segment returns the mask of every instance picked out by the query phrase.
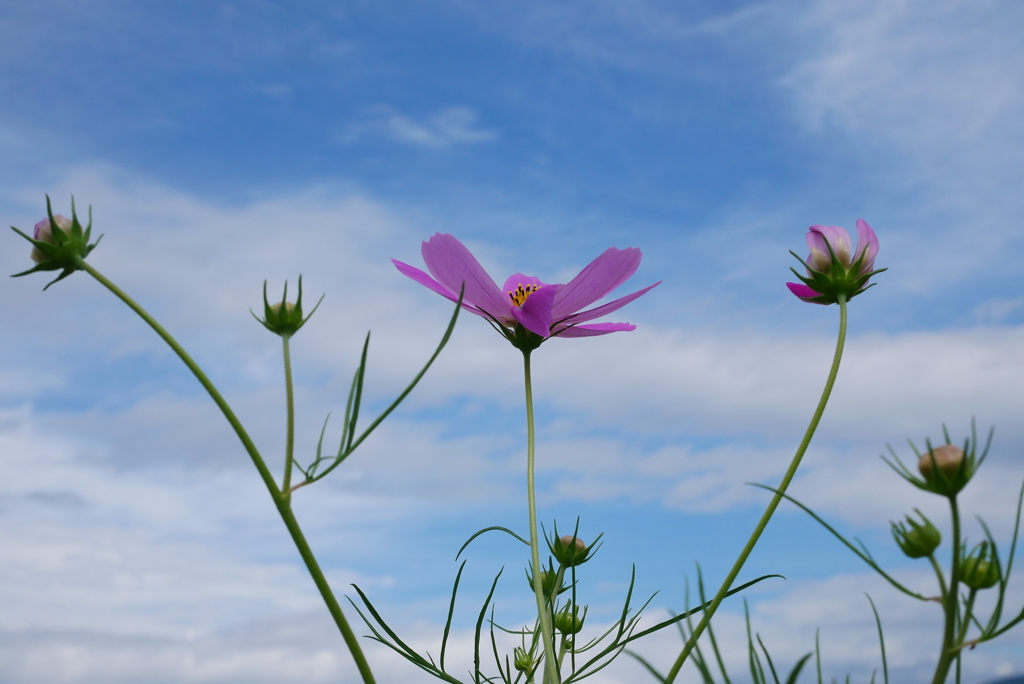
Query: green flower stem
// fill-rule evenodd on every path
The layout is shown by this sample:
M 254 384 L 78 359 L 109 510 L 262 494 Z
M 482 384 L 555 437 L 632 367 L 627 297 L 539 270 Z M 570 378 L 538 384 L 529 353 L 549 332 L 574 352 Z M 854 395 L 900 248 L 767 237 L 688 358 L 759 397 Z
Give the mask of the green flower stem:
M 954 645 L 958 652 L 965 640 L 971 623 L 972 613 L 974 604 L 978 590 L 971 588 L 964 609 L 964 613 L 961 622 L 961 628 L 955 639 Z
M 665 679 L 666 684 L 673 684 L 687 658 L 728 592 L 785 494 L 811 441 L 827 404 L 838 373 L 845 342 L 847 326 L 847 303 L 845 295 L 838 295 L 838 302 L 840 313 L 839 331 L 832 365 L 820 399 L 803 438 L 776 492 L 750 537 L 710 605 L 703 613 L 702 618 L 688 639 Z
M 933 680 L 933 684 L 943 684 L 946 680 L 952 663 L 958 659 L 959 650 L 955 648 L 956 629 L 959 598 L 958 593 L 958 585 L 960 577 L 960 559 L 961 553 L 960 518 L 956 494 L 951 494 L 949 498 L 951 509 L 952 531 L 952 561 L 950 573 L 949 589 L 943 597 L 943 608 L 945 615 L 942 645 Z
M 540 559 L 535 487 L 535 430 L 532 389 L 530 351 L 523 351 L 528 448 L 527 453 L 527 480 L 530 538 L 533 582 L 542 636 L 542 641 L 545 660 L 545 671 L 544 683 L 549 684 L 559 684 L 559 675 L 553 640 L 553 621 L 548 606 L 548 598 L 544 595 L 542 577 L 543 569 Z
M 143 308 L 122 290 L 95 269 L 83 259 L 77 258 L 76 263 L 78 268 L 88 273 L 127 305 L 151 327 L 172 349 L 192 372 L 220 409 L 240 440 L 253 462 L 269 493 L 305 564 L 339 629 L 365 684 L 374 684 L 375 680 L 356 636 L 349 625 L 306 540 L 291 510 L 289 501 L 278 488 L 273 476 L 248 434 L 226 401 L 202 370 L 178 342 Z
M 290 500 L 291 490 L 291 478 L 293 466 L 294 438 L 294 399 L 289 340 L 290 336 L 282 335 L 285 380 L 286 390 L 287 418 L 286 445 L 283 480 L 280 492 L 286 500 Z
M 934 553 L 928 555 L 928 557 L 931 564 L 936 573 L 937 578 L 940 588 L 940 601 L 945 605 L 946 596 L 947 592 L 945 579 L 941 567 L 935 558 Z

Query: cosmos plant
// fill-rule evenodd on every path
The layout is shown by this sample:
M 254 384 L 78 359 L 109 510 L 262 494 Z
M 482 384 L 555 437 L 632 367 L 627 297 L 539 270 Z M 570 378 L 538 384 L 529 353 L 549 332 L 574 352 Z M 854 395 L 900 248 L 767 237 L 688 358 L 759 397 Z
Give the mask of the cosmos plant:
M 438 345 L 403 391 L 368 426 L 358 430 L 369 343 L 368 334 L 349 389 L 337 453 L 324 453 L 325 421 L 314 457 L 304 463 L 294 454 L 294 404 L 290 340 L 305 326 L 324 298 L 304 315 L 301 275 L 295 300 L 289 300 L 286 282 L 280 300 L 270 300 L 264 282 L 261 326 L 281 338 L 286 402 L 286 442 L 280 483 L 230 406 L 195 360 L 143 307 L 85 260 L 100 241 L 91 243 L 92 219 L 83 228 L 72 204 L 70 220 L 53 212 L 47 197 L 47 216 L 29 234 L 13 229 L 31 244 L 33 267 L 15 276 L 44 271 L 61 271 L 46 287 L 83 270 L 126 304 L 168 344 L 206 390 L 247 451 L 349 651 L 364 684 L 375 682 L 371 667 L 292 510 L 292 495 L 338 468 L 408 396 L 447 345 L 462 309 L 484 319 L 522 355 L 525 405 L 527 534 L 501 526 L 483 526 L 458 550 L 457 559 L 482 534 L 496 531 L 529 548 L 524 575 L 535 617 L 527 624 L 505 625 L 498 619 L 495 595 L 502 573 L 495 577 L 475 621 L 474 657 L 465 680 L 446 657 L 465 560 L 455 578 L 437 659 L 408 645 L 359 587 L 350 602 L 372 634 L 368 635 L 432 676 L 444 682 L 569 684 L 593 675 L 627 651 L 658 681 L 674 683 L 685 663 L 693 663 L 704 684 L 715 684 L 715 664 L 724 682 L 730 682 L 710 622 L 725 598 L 776 575 L 766 575 L 738 584 L 739 574 L 783 498 L 801 507 L 898 590 L 914 598 L 939 603 L 943 613 L 941 642 L 933 684 L 946 682 L 952 671 L 958 674 L 964 650 L 996 638 L 1024 620 L 1024 611 L 1004 620 L 1005 596 L 1016 546 L 1017 527 L 1005 561 L 986 525 L 986 538 L 972 548 L 962 536 L 957 498 L 985 459 L 992 435 L 981 449 L 974 433 L 959 447 L 944 430 L 945 444 L 914 450 L 918 476 L 891 450 L 890 466 L 913 487 L 948 499 L 951 509 L 950 565 L 944 570 L 935 555 L 943 540 L 938 528 L 919 511 L 891 527 L 894 542 L 909 558 L 928 559 L 935 571 L 939 594 L 933 597 L 903 585 L 882 569 L 863 545 L 852 544 L 814 512 L 786 494 L 822 418 L 839 371 L 847 333 L 848 302 L 872 287 L 880 241 L 866 221 L 857 220 L 857 246 L 842 227 L 814 225 L 805 236 L 811 251 L 788 289 L 803 302 L 838 305 L 839 321 L 835 350 L 819 401 L 780 483 L 768 488 L 773 496 L 732 566 L 709 599 L 699 575 L 699 604 L 649 627 L 641 615 L 653 596 L 640 603 L 634 599 L 635 565 L 618 619 L 602 631 L 587 624 L 588 610 L 577 577 L 587 570 L 605 541 L 602 535 L 582 534 L 579 519 L 568 534 L 554 522 L 549 533 L 540 526 L 535 482 L 536 454 L 531 355 L 547 342 L 633 331 L 633 323 L 599 321 L 653 290 L 661 281 L 601 304 L 638 271 L 642 257 L 640 249 L 609 247 L 567 283 L 547 283 L 537 277 L 515 272 L 499 287 L 471 253 L 455 236 L 437 233 L 421 245 L 425 270 L 393 259 L 398 272 L 456 304 Z M 664 675 L 649 661 L 626 649 L 637 640 L 674 625 L 684 642 Z M 751 633 L 748 619 L 748 652 L 753 682 L 780 681 L 762 638 Z M 993 590 L 998 595 L 991 615 L 982 622 L 974 604 L 978 593 Z M 794 684 L 813 653 L 809 653 L 795 663 L 786 682 Z M 881 618 L 875 609 L 881 644 L 883 678 L 888 683 Z M 705 633 L 713 651 L 713 659 L 699 645 Z M 822 683 L 820 651 L 815 643 L 818 682 Z M 1017 506 L 1018 528 L 1024 494 L 1023 488 Z M 487 650 L 493 657 L 493 667 L 484 663 Z M 511 639 L 516 645 L 506 649 L 498 645 Z

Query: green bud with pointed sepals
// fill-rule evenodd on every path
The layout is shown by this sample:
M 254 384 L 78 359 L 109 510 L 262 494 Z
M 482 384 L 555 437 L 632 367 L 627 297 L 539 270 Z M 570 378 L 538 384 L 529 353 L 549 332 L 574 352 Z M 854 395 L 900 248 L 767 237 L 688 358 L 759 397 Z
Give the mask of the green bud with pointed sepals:
M 553 563 L 549 560 L 549 568 L 540 572 L 541 589 L 544 596 L 549 597 L 560 594 L 568 589 L 564 582 L 564 577 L 555 591 L 556 582 L 559 582 L 559 574 L 554 568 Z M 526 573 L 529 585 L 532 590 L 536 590 L 534 577 L 528 568 Z
M 99 243 L 102 236 L 94 243 L 89 244 L 92 224 L 91 206 L 89 210 L 89 223 L 84 229 L 79 221 L 72 196 L 72 217 L 69 221 L 64 215 L 53 215 L 50 199 L 47 195 L 47 211 L 48 217 L 35 225 L 32 238 L 12 225 L 12 229 L 31 243 L 34 247 L 29 257 L 37 263 L 33 268 L 13 275 L 12 277 L 18 277 L 41 271 L 63 271 L 58 277 L 46 285 L 45 289 L 80 269 L 79 264 Z
M 972 550 L 970 554 L 963 558 L 960 565 L 960 578 L 963 583 L 972 589 L 977 590 L 990 588 L 997 584 L 1001 578 L 1000 568 L 991 545 L 987 542 L 983 542 Z
M 554 625 L 557 630 L 564 634 L 578 634 L 582 629 L 586 611 L 584 611 L 584 616 L 580 618 L 578 607 L 574 605 L 570 602 L 560 611 L 554 616 Z
M 515 669 L 520 672 L 530 672 L 535 666 L 535 662 L 531 653 L 527 652 L 525 648 L 519 647 L 514 648 L 513 661 Z
M 921 558 L 930 556 L 941 543 L 941 533 L 919 510 L 915 509 L 923 522 L 919 523 L 907 515 L 905 523 L 891 523 L 893 537 L 904 553 L 911 558 Z
M 287 280 L 285 284 L 281 301 L 271 304 L 267 297 L 265 280 L 263 294 L 265 309 L 263 320 L 258 317 L 252 312 L 254 317 L 270 331 L 283 337 L 292 337 L 309 319 L 323 300 L 323 295 L 311 312 L 303 318 L 302 299 L 302 278 L 300 274 L 298 289 L 298 296 L 294 303 L 287 301 Z

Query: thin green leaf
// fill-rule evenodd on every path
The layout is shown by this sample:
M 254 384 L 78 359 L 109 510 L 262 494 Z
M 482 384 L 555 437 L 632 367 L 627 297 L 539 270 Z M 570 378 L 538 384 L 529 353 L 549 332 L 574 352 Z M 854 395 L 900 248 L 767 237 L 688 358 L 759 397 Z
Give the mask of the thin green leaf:
M 458 571 L 454 584 L 448 614 L 444 629 L 439 659 L 441 671 L 445 671 L 445 657 L 448 640 L 455 607 L 457 592 L 460 581 L 466 562 L 464 560 Z
M 766 658 L 767 662 L 775 684 L 780 684 L 773 662 L 759 634 L 757 633 L 756 638 L 759 645 Z
M 529 542 L 507 528 L 500 526 L 491 526 L 480 530 L 471 535 L 467 541 L 462 546 L 457 554 L 456 559 L 457 561 L 463 551 L 468 547 L 471 542 L 479 536 L 489 531 L 503 531 L 528 546 L 529 546 Z
M 800 673 L 807 662 L 814 653 L 808 653 L 800 659 L 796 664 L 787 679 L 785 684 L 796 684 Z
M 702 605 L 657 624 L 654 626 L 630 636 L 624 643 L 628 643 L 635 640 L 685 619 L 691 615 L 695 614 L 703 610 L 709 606 L 711 602 L 707 602 Z M 771 578 L 779 578 L 786 579 L 783 575 L 771 574 L 762 576 L 733 589 L 729 591 L 725 596 L 728 597 L 740 592 L 764 580 Z
M 866 595 L 872 608 L 876 621 L 879 636 L 883 669 L 883 675 L 885 684 L 889 684 L 886 654 L 884 640 L 884 635 L 881 621 L 876 607 L 871 598 L 867 593 Z
M 808 507 L 787 494 L 782 494 L 783 497 L 806 512 L 830 532 L 846 546 L 897 589 L 908 595 L 923 601 L 929 601 L 929 598 L 907 588 L 881 569 L 869 554 L 861 551 Z M 778 494 L 776 489 L 762 484 L 752 483 L 752 485 Z
M 488 606 L 489 606 L 499 580 L 504 568 L 502 568 L 495 577 L 490 590 L 485 600 L 477 621 L 475 630 L 474 649 L 474 671 L 477 683 L 480 681 L 480 635 L 483 623 L 486 616 Z
M 626 650 L 625 652 L 636 660 L 656 679 L 662 684 L 667 684 L 667 679 L 662 675 L 648 661 L 638 654 L 632 651 Z
M 465 286 L 463 283 L 454 311 L 447 328 L 438 346 L 428 361 L 406 388 L 366 429 L 351 446 L 351 450 L 357 448 L 362 442 L 412 391 L 434 362 L 450 339 L 460 312 L 464 295 Z

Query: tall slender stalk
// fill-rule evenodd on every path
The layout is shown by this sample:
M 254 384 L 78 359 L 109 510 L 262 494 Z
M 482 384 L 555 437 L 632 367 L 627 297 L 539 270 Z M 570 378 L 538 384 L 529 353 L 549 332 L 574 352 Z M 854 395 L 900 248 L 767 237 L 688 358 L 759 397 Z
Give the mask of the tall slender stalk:
M 839 294 L 838 301 L 840 315 L 839 332 L 832 365 L 820 399 L 802 440 L 776 492 L 722 585 L 684 646 L 665 679 L 666 684 L 674 682 L 687 658 L 728 592 L 785 494 L 793 478 L 812 439 L 827 404 L 839 370 L 845 342 L 847 326 L 847 302 L 845 296 Z
M 933 684 L 942 684 L 946 681 L 951 665 L 957 658 L 959 651 L 955 649 L 956 632 L 959 596 L 958 587 L 960 571 L 961 542 L 960 533 L 960 516 L 955 493 L 948 497 L 950 502 L 952 523 L 952 560 L 948 592 L 944 592 L 942 604 L 945 615 L 942 645 L 933 680 Z
M 281 491 L 284 498 L 290 501 L 291 489 L 291 478 L 293 466 L 294 442 L 294 399 L 289 340 L 290 336 L 282 334 L 283 355 L 286 391 L 286 410 L 287 414 L 286 429 L 286 443 L 284 469 Z
M 356 637 L 342 611 L 307 542 L 291 509 L 289 500 L 278 487 L 267 465 L 239 420 L 220 393 L 198 365 L 175 339 L 144 309 L 121 289 L 81 258 L 76 259 L 77 267 L 88 273 L 127 305 L 149 325 L 174 351 L 206 390 L 232 427 L 252 460 L 264 483 L 310 574 L 338 627 L 365 684 L 375 684 L 375 679 Z
M 545 673 L 544 680 L 546 684 L 559 684 L 558 662 L 555 655 L 552 618 L 547 606 L 547 599 L 543 590 L 543 567 L 540 562 L 539 539 L 536 506 L 535 479 L 535 432 L 531 372 L 531 351 L 523 350 L 527 429 L 527 486 L 533 585 L 535 594 L 541 631 L 545 662 Z

